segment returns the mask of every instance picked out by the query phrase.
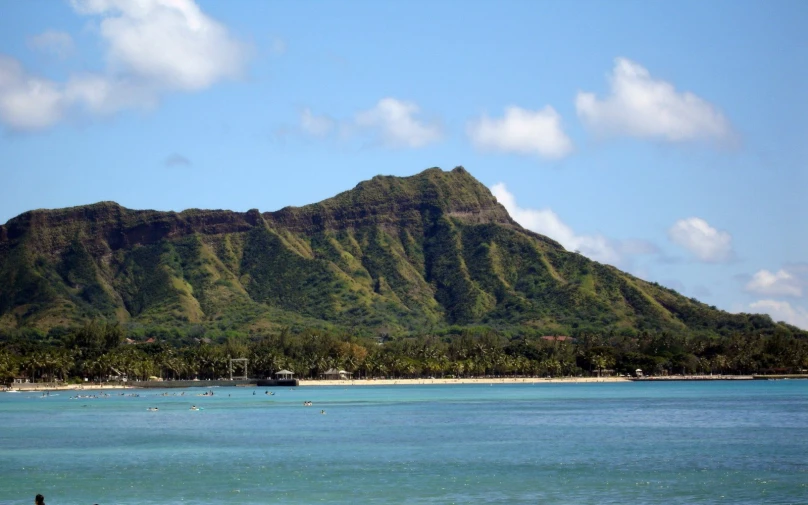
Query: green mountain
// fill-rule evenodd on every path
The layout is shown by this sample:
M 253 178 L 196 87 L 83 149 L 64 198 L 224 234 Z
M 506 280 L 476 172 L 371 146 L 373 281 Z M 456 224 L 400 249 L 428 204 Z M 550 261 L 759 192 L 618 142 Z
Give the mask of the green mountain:
M 564 249 L 559 243 L 519 227 L 484 186 L 460 166 L 447 173 L 435 167 L 411 177 L 378 176 L 332 198 L 314 204 L 265 213 L 191 209 L 179 213 L 131 210 L 109 202 L 65 209 L 28 211 L 0 227 L 0 328 L 48 328 L 73 325 L 101 317 L 135 326 L 204 327 L 259 332 L 284 326 L 338 328 L 369 333 L 383 332 L 434 331 L 453 325 L 485 325 L 502 329 L 519 328 L 551 333 L 583 331 L 706 333 L 724 334 L 741 331 L 802 333 L 794 327 L 774 322 L 767 316 L 727 313 Z

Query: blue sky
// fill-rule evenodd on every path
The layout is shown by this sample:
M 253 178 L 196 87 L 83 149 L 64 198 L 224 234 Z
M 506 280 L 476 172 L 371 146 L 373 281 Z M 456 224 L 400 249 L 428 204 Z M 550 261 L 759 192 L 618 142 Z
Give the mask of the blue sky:
M 732 312 L 765 312 L 808 330 L 808 212 L 804 203 L 808 182 L 808 3 L 798 1 L 624 2 L 474 1 L 406 2 L 284 2 L 160 0 L 45 0 L 0 3 L 0 223 L 33 208 L 58 208 L 112 199 L 127 207 L 178 211 L 192 207 L 266 211 L 320 201 L 377 174 L 410 175 L 427 168 L 463 166 L 491 189 L 521 225 L 559 240 L 566 247 Z

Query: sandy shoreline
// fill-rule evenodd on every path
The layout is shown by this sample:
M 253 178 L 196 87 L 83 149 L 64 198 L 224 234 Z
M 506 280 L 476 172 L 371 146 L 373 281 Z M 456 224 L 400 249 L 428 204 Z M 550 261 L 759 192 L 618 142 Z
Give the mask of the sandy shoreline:
M 629 378 L 621 377 L 605 377 L 601 378 L 593 377 L 572 377 L 568 378 L 479 378 L 457 379 L 374 379 L 348 380 L 300 380 L 300 386 L 370 386 L 379 385 L 383 386 L 396 385 L 441 385 L 464 384 L 533 384 L 556 383 L 602 383 L 629 382 Z
M 25 384 L 17 384 L 13 385 L 8 389 L 0 389 L 0 392 L 9 392 L 17 391 L 21 392 L 42 391 L 74 390 L 78 391 L 85 390 L 99 390 L 134 389 L 138 389 L 130 385 L 125 386 L 116 384 L 77 384 L 57 385 L 45 383 L 27 383 Z
M 346 380 L 300 380 L 299 385 L 304 387 L 313 386 L 379 386 L 402 385 L 441 385 L 464 384 L 532 384 L 555 383 L 603 383 L 628 382 L 629 378 L 619 377 L 608 377 L 598 378 L 594 377 L 578 378 L 489 378 L 437 379 L 368 379 Z M 136 383 L 124 385 L 114 384 L 79 384 L 57 385 L 40 383 L 38 384 L 25 384 L 12 386 L 10 390 L 15 390 L 23 392 L 40 391 L 75 390 L 94 390 L 139 389 Z M 211 387 L 201 380 L 198 387 Z
M 426 385 L 483 384 L 541 384 L 564 383 L 624 383 L 633 381 L 638 379 L 626 377 L 573 377 L 553 378 L 522 377 L 518 378 L 450 378 L 386 379 L 315 380 L 311 379 L 299 379 L 299 386 L 305 387 L 316 386 L 361 386 Z M 32 384 L 14 384 L 10 390 L 27 391 L 84 390 L 129 389 L 141 389 L 136 382 L 125 385 L 117 384 L 79 384 L 57 385 L 44 383 Z M 765 378 L 760 376 L 718 376 L 669 376 L 644 378 L 648 382 L 730 380 L 751 380 L 757 378 Z M 228 387 L 232 386 L 249 387 L 255 387 L 255 384 L 223 384 L 219 380 L 215 385 L 205 381 L 197 381 L 192 387 Z M 808 376 L 771 376 L 772 379 L 779 378 L 808 378 Z M 171 382 L 166 382 L 165 387 L 171 387 Z M 0 389 L 0 392 L 9 391 Z

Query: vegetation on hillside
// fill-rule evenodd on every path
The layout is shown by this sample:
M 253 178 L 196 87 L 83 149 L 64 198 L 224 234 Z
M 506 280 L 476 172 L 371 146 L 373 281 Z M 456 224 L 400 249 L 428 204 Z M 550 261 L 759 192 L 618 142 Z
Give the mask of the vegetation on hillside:
M 118 324 L 130 336 L 148 335 L 179 345 L 201 336 L 217 341 L 227 338 L 251 339 L 286 328 L 296 336 L 310 330 L 372 338 L 380 336 L 409 337 L 447 332 L 451 327 L 485 327 L 502 335 L 601 334 L 635 339 L 643 334 L 666 334 L 681 338 L 712 338 L 750 335 L 807 337 L 808 333 L 761 315 L 730 314 L 566 250 L 552 240 L 520 228 L 486 188 L 460 167 L 448 172 L 433 168 L 411 177 L 376 177 L 321 203 L 269 213 L 190 210 L 181 213 L 129 210 L 110 202 L 68 209 L 28 211 L 0 228 L 0 329 L 29 331 L 44 335 L 67 332 L 97 318 Z

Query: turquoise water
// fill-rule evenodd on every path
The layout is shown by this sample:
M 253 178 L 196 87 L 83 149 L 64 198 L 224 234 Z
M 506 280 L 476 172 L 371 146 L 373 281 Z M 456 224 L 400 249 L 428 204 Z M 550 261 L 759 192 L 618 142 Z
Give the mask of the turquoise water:
M 44 493 L 48 504 L 378 503 L 382 504 L 511 503 L 785 504 L 808 503 L 808 380 L 738 382 L 330 387 L 282 388 L 269 397 L 262 388 L 216 388 L 214 397 L 196 397 L 204 390 L 186 389 L 184 397 L 158 395 L 181 390 L 139 390 L 140 397 L 117 396 L 121 391 L 110 391 L 110 398 L 70 400 L 71 391 L 41 399 L 41 393 L 0 394 L 0 503 L 31 503 L 35 494 Z M 205 410 L 188 410 L 193 403 Z

